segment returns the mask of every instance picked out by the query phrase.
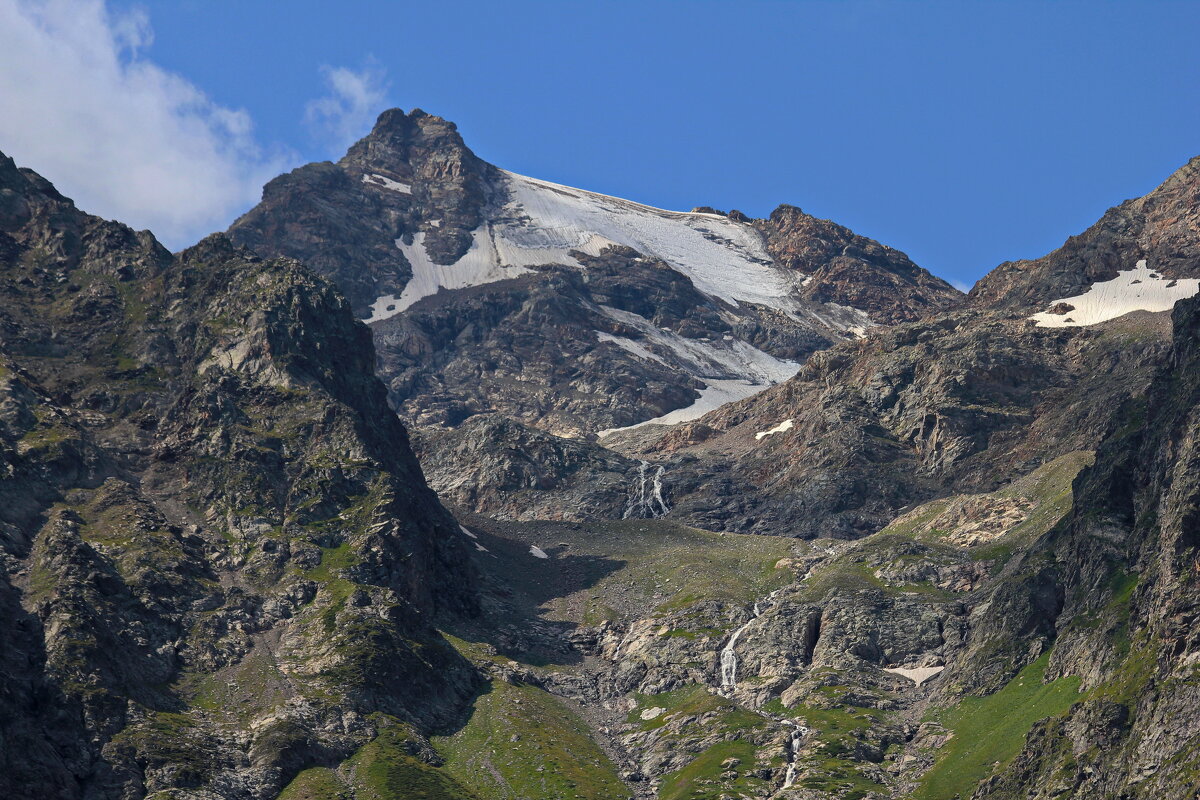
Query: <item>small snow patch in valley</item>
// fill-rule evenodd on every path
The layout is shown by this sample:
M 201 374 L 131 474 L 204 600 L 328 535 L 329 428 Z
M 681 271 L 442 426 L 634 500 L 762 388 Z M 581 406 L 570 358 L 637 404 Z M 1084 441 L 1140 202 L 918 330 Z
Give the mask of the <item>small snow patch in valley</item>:
M 460 528 L 461 532 L 472 539 L 477 539 L 478 537 L 471 531 L 460 524 Z
M 1169 279 L 1148 268 L 1146 260 L 1139 260 L 1134 269 L 1122 271 L 1112 280 L 1094 283 L 1084 294 L 1052 301 L 1050 307 L 1064 304 L 1071 307 L 1063 313 L 1042 312 L 1029 317 L 1040 327 L 1067 327 L 1095 325 L 1140 310 L 1155 312 L 1170 310 L 1180 300 L 1192 297 L 1200 290 L 1200 279 Z
M 535 545 L 531 545 L 529 549 L 529 553 L 533 556 L 540 559 L 548 559 L 549 555 L 543 550 L 539 547 Z
M 944 666 L 934 666 L 932 667 L 898 668 L 886 668 L 882 671 L 899 675 L 913 681 L 918 687 L 926 681 L 944 670 Z
M 409 194 L 412 192 L 411 185 L 398 182 L 377 174 L 364 174 L 362 177 L 363 182 L 383 188 L 402 193 Z
M 769 430 L 757 432 L 755 435 L 755 440 L 760 440 L 768 436 L 789 431 L 794 425 L 794 419 L 788 419 Z

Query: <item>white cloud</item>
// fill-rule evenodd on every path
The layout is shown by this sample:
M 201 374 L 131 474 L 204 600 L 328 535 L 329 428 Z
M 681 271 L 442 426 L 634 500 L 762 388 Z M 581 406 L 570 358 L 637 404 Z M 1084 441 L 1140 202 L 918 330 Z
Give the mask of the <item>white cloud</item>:
M 283 153 L 265 154 L 256 143 L 249 114 L 217 105 L 193 84 L 138 55 L 153 39 L 146 13 L 112 14 L 101 0 L 0 0 L 0 151 L 44 175 L 85 210 L 151 230 L 173 249 L 188 245 L 206 233 L 226 227 L 236 215 L 257 201 L 263 184 L 286 166 Z
M 306 107 L 305 120 L 316 135 L 339 153 L 368 132 L 377 115 L 385 106 L 388 87 L 384 70 L 370 58 L 363 69 L 357 71 L 344 67 L 322 66 L 321 71 L 326 84 L 327 94 L 308 103 Z
M 970 291 L 973 287 L 974 283 L 969 283 L 959 279 L 951 279 L 950 284 L 960 291 L 966 293 Z

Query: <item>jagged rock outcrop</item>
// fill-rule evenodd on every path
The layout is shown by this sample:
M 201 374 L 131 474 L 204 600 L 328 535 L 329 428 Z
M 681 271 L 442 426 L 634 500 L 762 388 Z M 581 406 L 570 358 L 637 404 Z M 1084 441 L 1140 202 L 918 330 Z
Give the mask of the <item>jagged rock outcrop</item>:
M 1200 774 L 1200 725 L 1195 714 L 1200 695 L 1196 666 L 1200 661 L 1200 605 L 1196 602 L 1200 574 L 1200 544 L 1195 525 L 1200 492 L 1195 453 L 1200 397 L 1200 301 L 1188 300 L 1176 306 L 1172 355 L 1146 394 L 1128 402 L 1096 457 L 1096 463 L 1076 484 L 1075 509 L 1068 522 L 1049 536 L 1042 546 L 1053 554 L 1062 609 L 1053 617 L 1056 639 L 1048 667 L 1052 675 L 1080 675 L 1085 695 L 1064 715 L 1034 728 L 1014 762 L 979 788 L 977 798 L 1007 797 L 1017 790 L 1037 799 L 1070 792 L 1078 796 L 1118 795 L 1188 799 L 1193 796 Z
M 467 540 L 427 486 L 374 370 L 371 337 L 333 286 L 288 259 L 265 260 L 217 235 L 174 257 L 147 233 L 85 215 L 41 178 L 0 156 L 0 533 L 5 569 L 0 594 L 5 616 L 3 654 L 9 680 L 0 699 L 0 793 L 10 797 L 135 798 L 166 791 L 182 797 L 273 798 L 301 770 L 340 762 L 387 734 L 419 751 L 430 727 L 454 719 L 479 680 L 478 673 L 436 634 L 433 622 L 479 612 Z
M 780 205 L 766 220 L 755 220 L 753 224 L 763 233 L 768 251 L 777 263 L 807 275 L 802 291 L 805 297 L 823 303 L 838 303 L 867 311 L 875 323 L 884 324 L 913 321 L 956 305 L 961 299 L 957 291 L 915 264 L 903 253 L 855 233 L 833 222 L 812 217 L 794 206 Z
M 262 203 L 240 218 L 231 230 L 231 238 L 266 256 L 290 256 L 333 280 L 357 310 L 368 307 L 381 293 L 400 292 L 412 274 L 409 264 L 394 244 L 396 239 L 423 233 L 426 250 L 435 264 L 452 264 L 469 249 L 472 231 L 480 225 L 496 170 L 469 151 L 452 123 L 416 110 L 407 115 L 394 109 L 381 115 L 371 136 L 356 143 L 340 161 L 309 164 L 272 180 L 264 187 Z
M 485 513 L 500 519 L 583 520 L 601 518 L 619 518 L 631 509 L 632 493 L 636 493 L 637 462 L 590 443 L 552 436 L 499 415 L 475 415 L 453 430 L 428 429 L 415 439 L 414 446 L 431 487 L 449 504 L 472 513 Z

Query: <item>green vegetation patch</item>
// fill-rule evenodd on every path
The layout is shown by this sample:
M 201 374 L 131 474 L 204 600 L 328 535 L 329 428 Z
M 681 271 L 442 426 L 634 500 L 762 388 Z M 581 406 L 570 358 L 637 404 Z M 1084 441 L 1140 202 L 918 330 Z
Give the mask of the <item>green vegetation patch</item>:
M 697 717 L 701 715 L 714 715 L 705 723 L 704 730 L 708 735 L 721 735 L 763 727 L 766 723 L 763 717 L 739 706 L 732 701 L 714 693 L 706 686 L 694 684 L 672 691 L 653 695 L 639 694 L 635 695 L 637 706 L 628 714 L 627 721 L 643 730 L 650 730 L 662 728 L 675 718 Z M 642 719 L 643 712 L 660 707 L 662 712 L 650 719 Z
M 994 765 L 1005 766 L 1019 752 L 1029 731 L 1037 721 L 1065 713 L 1079 698 L 1079 677 L 1071 676 L 1044 683 L 1044 674 L 1050 657 L 1048 652 L 1023 669 L 1000 690 L 986 697 L 968 697 L 938 715 L 938 720 L 954 734 L 938 755 L 937 761 L 925 776 L 913 796 L 915 800 L 948 800 L 957 796 L 966 798 L 993 769 Z
M 510 525 L 480 518 L 467 522 L 468 526 L 523 545 L 513 556 L 495 565 L 502 575 L 534 596 L 544 598 L 547 618 L 579 621 L 588 624 L 633 616 L 644 617 L 651 608 L 661 614 L 682 611 L 707 600 L 747 605 L 793 580 L 792 571 L 775 566 L 792 554 L 793 541 L 780 537 L 713 533 L 662 520 L 633 520 L 590 522 L 582 525 L 547 522 L 526 522 Z M 549 550 L 553 557 L 545 561 L 531 559 L 526 550 L 531 543 Z M 565 566 L 576 576 L 572 580 L 563 579 Z
M 714 800 L 731 797 L 758 797 L 768 785 L 767 781 L 749 774 L 748 769 L 755 765 L 756 753 L 754 745 L 743 740 L 722 741 L 705 750 L 683 768 L 664 777 L 659 793 L 660 800 Z M 736 776 L 731 775 L 724 765 L 729 763 L 729 759 L 737 759 L 740 763 L 732 769 Z
M 494 681 L 489 691 L 476 698 L 471 715 L 464 727 L 452 735 L 434 738 L 434 746 L 446 761 L 445 770 L 476 796 L 490 800 L 549 800 L 553 798 L 582 798 L 586 800 L 619 800 L 630 796 L 608 757 L 591 738 L 585 724 L 560 701 L 536 687 Z
M 277 800 L 355 800 L 354 795 L 333 769 L 316 767 L 301 771 L 282 791 Z
M 358 800 L 474 800 L 474 796 L 445 770 L 427 764 L 409 754 L 408 739 L 402 726 L 389 726 L 383 728 L 373 740 L 361 748 L 344 765 L 343 770 L 354 790 L 353 797 Z M 339 795 L 333 795 L 327 798 L 318 796 L 322 800 L 335 800 Z
M 246 654 L 240 661 L 214 673 L 187 673 L 176 684 L 176 690 L 190 707 L 233 718 L 244 724 L 285 704 L 288 690 L 293 683 L 279 668 L 269 650 L 259 646 Z

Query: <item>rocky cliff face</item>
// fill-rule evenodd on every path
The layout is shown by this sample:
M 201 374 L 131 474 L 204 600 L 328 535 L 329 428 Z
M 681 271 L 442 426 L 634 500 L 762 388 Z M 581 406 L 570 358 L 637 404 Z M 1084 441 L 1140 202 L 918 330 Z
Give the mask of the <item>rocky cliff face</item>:
M 866 311 L 877 324 L 890 324 L 912 321 L 956 305 L 960 299 L 956 290 L 913 263 L 905 254 L 853 232 L 833 222 L 812 217 L 793 206 L 781 205 L 766 219 L 752 222 L 763 234 L 768 251 L 776 262 L 807 276 L 802 291 L 804 297 L 822 303 L 837 303 Z
M 1195 527 L 1199 486 L 1194 453 L 1200 398 L 1197 346 L 1200 341 L 1200 301 L 1181 302 L 1175 313 L 1172 355 L 1147 392 L 1127 403 L 1096 457 L 1096 465 L 1077 482 L 1075 512 L 1044 544 L 1055 558 L 1061 607 L 1054 624 L 1058 635 L 1048 663 L 1051 675 L 1081 675 L 1084 695 L 1066 714 L 1035 726 L 1014 762 L 980 787 L 978 798 L 1006 797 L 1017 791 L 1038 798 L 1073 793 L 1079 796 L 1121 795 L 1191 798 L 1200 782 L 1200 729 L 1195 715 L 1200 693 L 1200 635 L 1197 584 L 1200 579 L 1200 541 Z
M 408 743 L 404 757 L 419 765 L 425 731 L 455 716 L 478 679 L 476 671 L 436 634 L 434 620 L 478 613 L 467 540 L 428 488 L 376 377 L 370 336 L 332 285 L 287 259 L 265 260 L 216 236 L 174 257 L 149 235 L 83 214 L 39 177 L 0 157 L 0 449 L 0 533 L 5 563 L 3 656 L 11 679 L 3 695 L 1 794 L 12 797 L 273 797 L 302 769 L 341 761 L 381 737 Z
M 582 704 L 632 789 L 641 796 L 921 798 L 1103 796 L 1192 798 L 1196 784 L 1194 556 L 1188 536 L 1196 301 L 1185 301 L 1170 315 L 1138 310 L 1092 325 L 1043 326 L 1031 306 L 983 305 L 885 329 L 812 356 L 793 380 L 688 424 L 616 433 L 604 443 L 645 462 L 625 467 L 629 497 L 645 497 L 646 474 L 663 478 L 644 520 L 602 524 L 583 512 L 580 523 L 522 525 L 495 521 L 521 518 L 502 498 L 471 495 L 466 505 L 490 512 L 471 523 L 488 555 L 482 565 L 508 593 L 489 602 L 489 612 L 527 621 L 471 634 L 524 666 L 514 675 Z M 581 442 L 569 462 L 558 449 L 531 460 L 598 489 L 622 468 Z M 705 528 L 799 534 L 808 541 L 768 544 L 759 537 L 716 536 L 668 522 L 674 517 Z M 505 435 L 510 465 L 537 449 L 527 438 Z M 1162 261 L 1189 242 L 1174 239 L 1163 249 L 1143 249 L 1137 260 Z M 500 486 L 496 465 L 466 481 Z M 586 494 L 568 480 L 563 493 L 573 500 Z M 546 502 L 523 487 L 511 495 Z M 1086 293 L 1091 284 L 1052 291 Z
M 1190 257 L 1200 237 L 1197 221 L 1197 167 L 1194 159 L 1151 194 L 1109 211 L 1099 223 L 1044 259 L 999 267 L 982 280 L 970 296 L 970 307 L 873 330 L 862 340 L 841 344 L 812 356 L 792 379 L 759 395 L 726 406 L 689 425 L 645 430 L 608 438 L 603 443 L 630 456 L 657 461 L 674 477 L 667 489 L 673 498 L 671 516 L 708 528 L 805 536 L 855 537 L 878 530 L 904 507 L 947 492 L 990 491 L 1067 452 L 1095 449 L 1124 399 L 1141 394 L 1170 351 L 1169 309 L 1179 299 L 1196 293 L 1196 259 Z M 1038 314 L 1052 299 L 1061 307 Z

